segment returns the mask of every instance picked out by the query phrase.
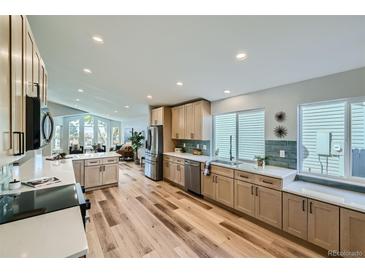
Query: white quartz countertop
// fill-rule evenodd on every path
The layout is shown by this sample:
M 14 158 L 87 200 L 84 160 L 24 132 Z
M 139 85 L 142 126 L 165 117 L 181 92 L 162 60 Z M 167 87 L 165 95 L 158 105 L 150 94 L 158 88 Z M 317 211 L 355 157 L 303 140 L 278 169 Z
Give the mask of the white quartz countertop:
M 285 182 L 290 182 L 294 180 L 297 172 L 296 170 L 266 165 L 265 168 L 258 167 L 254 164 L 248 163 L 243 163 L 237 166 L 228 165 L 226 164 L 213 162 L 212 165 L 220 166 L 230 168 L 235 170 L 239 170 L 267 176 L 281 179 Z M 213 158 L 209 156 L 195 155 L 189 153 L 170 152 L 164 153 L 164 155 L 172 156 L 187 159 L 205 163 L 207 161 L 213 160 Z
M 0 257 L 8 257 L 23 258 L 27 257 L 36 258 L 42 258 L 46 257 L 51 258 L 78 257 L 86 255 L 88 250 L 88 245 L 79 207 L 72 207 L 70 208 L 49 213 L 17 221 L 0 225 Z
M 325 202 L 346 208 L 355 210 L 365 212 L 365 194 L 341 189 L 307 182 L 301 181 L 295 181 L 283 185 L 283 191 L 305 197 Z
M 115 152 L 104 152 L 100 153 L 94 153 L 78 154 L 66 155 L 68 156 L 74 160 L 83 160 L 101 158 L 118 157 L 122 156 L 121 155 Z

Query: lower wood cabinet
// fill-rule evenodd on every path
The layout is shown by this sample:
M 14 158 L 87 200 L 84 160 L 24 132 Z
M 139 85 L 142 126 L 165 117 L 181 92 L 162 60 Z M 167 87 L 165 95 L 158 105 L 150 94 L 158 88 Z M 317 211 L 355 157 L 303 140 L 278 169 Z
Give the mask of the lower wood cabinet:
M 85 169 L 85 186 L 86 188 L 95 187 L 102 185 L 102 167 L 98 165 L 96 166 L 86 166 Z
M 176 167 L 175 173 L 175 177 L 173 181 L 178 184 L 182 186 L 185 186 L 185 170 L 184 165 L 180 164 L 177 164 Z
M 234 208 L 237 210 L 249 215 L 254 216 L 255 214 L 255 203 L 254 186 L 253 184 L 237 180 L 235 180 L 235 191 Z
M 339 207 L 325 203 L 309 199 L 308 200 L 308 241 L 321 247 L 328 250 L 339 250 Z
M 307 199 L 299 196 L 287 193 L 283 193 L 283 230 L 293 235 L 303 239 L 307 241 L 308 222 L 307 203 Z
M 112 184 L 118 182 L 119 174 L 119 168 L 118 164 L 112 164 L 108 165 L 104 165 L 103 167 L 102 178 L 102 184 Z
M 82 160 L 74 160 L 73 162 L 73 166 L 75 177 L 76 182 L 82 184 L 80 185 L 84 186 L 84 161 Z
M 171 159 L 167 158 L 163 163 L 163 177 L 166 179 L 182 186 L 185 186 L 185 171 L 184 164 L 179 163 L 177 163 L 182 161 L 177 161 L 177 159 Z
M 230 178 L 218 175 L 215 175 L 216 195 L 215 199 L 220 203 L 230 207 L 234 207 L 234 182 L 233 178 Z
M 345 257 L 365 257 L 365 214 L 351 210 L 341 208 L 340 213 L 340 218 L 341 222 L 340 229 L 340 249 L 342 253 L 341 255 Z
M 210 176 L 202 176 L 202 185 L 203 195 L 218 202 L 222 204 L 233 208 L 234 204 L 234 180 L 235 179 L 215 174 L 212 173 Z
M 163 177 L 169 180 L 171 180 L 170 169 L 170 162 L 168 160 L 164 160 L 163 163 Z
M 283 192 L 263 187 L 257 186 L 255 190 L 255 217 L 258 219 L 278 228 L 282 228 L 282 193 Z

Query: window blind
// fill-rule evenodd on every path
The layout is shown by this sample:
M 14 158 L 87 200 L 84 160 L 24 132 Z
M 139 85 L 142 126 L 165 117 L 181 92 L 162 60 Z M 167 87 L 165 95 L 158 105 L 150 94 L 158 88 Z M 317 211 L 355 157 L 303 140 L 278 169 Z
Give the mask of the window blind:
M 219 150 L 218 156 L 222 158 L 229 158 L 230 154 L 230 136 L 232 136 L 232 155 L 236 158 L 236 113 L 230 113 L 228 114 L 224 114 L 215 116 L 214 123 L 214 144 L 215 152 L 218 148 Z
M 265 116 L 263 110 L 259 110 L 257 111 L 252 111 L 242 112 L 238 114 L 238 158 L 244 160 L 254 160 L 255 156 L 260 156 L 264 157 L 265 153 Z

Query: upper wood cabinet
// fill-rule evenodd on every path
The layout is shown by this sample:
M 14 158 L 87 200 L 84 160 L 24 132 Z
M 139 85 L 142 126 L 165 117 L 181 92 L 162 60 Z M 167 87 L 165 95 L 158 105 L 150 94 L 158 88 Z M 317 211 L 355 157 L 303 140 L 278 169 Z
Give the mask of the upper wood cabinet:
M 164 123 L 163 115 L 164 109 L 163 107 L 159 107 L 151 110 L 151 125 L 163 125 Z
M 0 15 L 0 53 L 1 51 L 0 58 L 0 100 L 0 156 L 3 157 L 9 153 L 11 149 L 11 106 L 10 104 L 11 100 L 11 95 L 10 88 L 11 90 L 10 67 L 10 17 L 5 15 Z
M 321 247 L 328 250 L 339 250 L 339 207 L 325 203 L 309 199 L 308 200 L 308 241 Z
M 299 196 L 287 193 L 283 193 L 283 230 L 293 235 L 303 239 L 307 241 L 307 228 L 308 224 L 307 219 L 308 219 L 307 208 L 307 199 Z
M 211 136 L 211 130 L 212 122 L 210 112 L 210 103 L 203 100 L 199 101 L 172 108 L 172 138 L 175 139 L 200 140 L 210 140 Z
M 348 257 L 365 257 L 365 214 L 351 210 L 341 208 L 340 211 L 340 240 L 341 238 L 340 244 L 340 248 L 343 253 L 343 256 Z

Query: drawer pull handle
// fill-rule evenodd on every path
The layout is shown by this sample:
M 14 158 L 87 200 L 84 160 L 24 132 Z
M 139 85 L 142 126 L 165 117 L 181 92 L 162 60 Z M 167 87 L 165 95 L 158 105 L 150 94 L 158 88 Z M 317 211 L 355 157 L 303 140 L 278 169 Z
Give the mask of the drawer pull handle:
M 273 184 L 273 182 L 265 181 L 267 180 L 262 180 L 263 183 L 268 184 Z
M 305 200 L 303 200 L 302 203 L 302 210 L 304 213 L 305 209 Z
M 91 161 L 89 162 L 90 164 L 99 163 L 97 161 Z
M 250 177 L 240 174 L 239 176 L 242 178 L 244 178 L 248 179 Z

